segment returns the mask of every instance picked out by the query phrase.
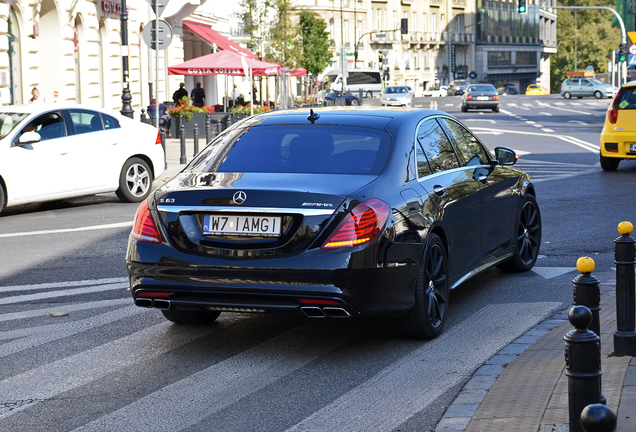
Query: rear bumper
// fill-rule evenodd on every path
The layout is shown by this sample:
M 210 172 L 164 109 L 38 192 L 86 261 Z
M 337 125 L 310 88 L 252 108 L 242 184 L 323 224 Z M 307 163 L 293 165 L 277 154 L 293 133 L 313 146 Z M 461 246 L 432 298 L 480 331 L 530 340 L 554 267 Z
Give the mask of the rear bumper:
M 632 144 L 636 144 L 636 132 L 607 132 L 603 131 L 601 134 L 600 143 L 600 152 L 603 157 L 626 159 L 636 159 L 636 151 L 630 151 Z M 615 151 L 610 151 L 611 149 L 615 149 Z
M 467 101 L 463 104 L 469 108 L 478 109 L 493 109 L 498 107 L 500 102 L 496 101 Z
M 327 308 L 341 309 L 351 316 L 393 316 L 402 314 L 414 305 L 414 290 L 419 268 L 418 259 L 406 259 L 390 265 L 356 266 L 356 263 L 368 263 L 371 251 L 344 252 L 340 251 L 307 251 L 292 257 L 269 259 L 247 259 L 243 260 L 203 257 L 180 253 L 166 245 L 152 245 L 130 239 L 126 263 L 130 279 L 131 293 L 137 305 L 144 307 L 171 308 L 180 309 L 308 315 L 303 308 L 314 307 L 320 310 L 314 312 L 328 316 L 345 314 Z M 421 249 L 412 245 L 392 244 L 388 248 L 397 248 L 401 254 L 413 252 L 414 257 L 421 253 Z

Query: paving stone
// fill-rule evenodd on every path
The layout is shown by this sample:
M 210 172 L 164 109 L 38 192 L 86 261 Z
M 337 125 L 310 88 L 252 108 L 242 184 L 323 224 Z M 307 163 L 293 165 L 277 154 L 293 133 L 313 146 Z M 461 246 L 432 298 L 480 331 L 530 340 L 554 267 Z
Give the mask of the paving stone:
M 518 355 L 522 353 L 532 345 L 530 344 L 522 344 L 514 343 L 509 345 L 502 349 L 499 353 L 502 354 L 516 354 Z
M 486 394 L 487 394 L 487 390 L 463 390 L 457 397 L 454 402 L 460 404 L 480 404 L 483 400 Z
M 517 355 L 509 354 L 497 354 L 487 361 L 486 364 L 493 365 L 501 365 L 508 364 L 515 360 L 517 357 Z
M 487 365 L 489 364 L 482 366 L 477 370 L 476 375 L 500 375 L 503 371 L 504 369 L 502 365 Z
M 470 404 L 466 403 L 453 403 L 446 411 L 443 417 L 472 417 L 475 413 L 479 406 L 479 403 L 474 403 Z
M 476 375 L 468 381 L 464 388 L 465 389 L 472 389 L 489 390 L 492 386 L 496 380 L 498 376 L 494 375 L 488 375 L 478 376 Z
M 440 421 L 435 430 L 438 432 L 447 432 L 464 431 L 468 425 L 471 419 L 470 417 L 464 417 L 462 418 L 457 417 L 453 418 L 444 418 Z

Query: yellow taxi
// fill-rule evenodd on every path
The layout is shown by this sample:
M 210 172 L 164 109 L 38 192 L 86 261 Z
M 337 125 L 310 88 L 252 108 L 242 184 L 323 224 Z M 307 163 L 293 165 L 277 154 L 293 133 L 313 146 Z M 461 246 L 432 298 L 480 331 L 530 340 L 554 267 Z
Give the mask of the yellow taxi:
M 547 95 L 550 93 L 540 85 L 538 84 L 530 84 L 526 89 L 526 95 Z
M 600 163 L 603 170 L 610 171 L 617 170 L 620 160 L 625 159 L 636 159 L 636 82 L 625 84 L 619 91 L 608 110 L 602 132 L 600 138 Z

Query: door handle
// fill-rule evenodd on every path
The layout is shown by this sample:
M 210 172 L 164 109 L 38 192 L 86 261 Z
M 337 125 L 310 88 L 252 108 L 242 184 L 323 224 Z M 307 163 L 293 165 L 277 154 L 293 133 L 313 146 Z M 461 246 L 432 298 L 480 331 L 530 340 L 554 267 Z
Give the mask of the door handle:
M 445 193 L 445 188 L 440 185 L 435 185 L 433 188 L 434 193 L 439 196 L 443 196 Z

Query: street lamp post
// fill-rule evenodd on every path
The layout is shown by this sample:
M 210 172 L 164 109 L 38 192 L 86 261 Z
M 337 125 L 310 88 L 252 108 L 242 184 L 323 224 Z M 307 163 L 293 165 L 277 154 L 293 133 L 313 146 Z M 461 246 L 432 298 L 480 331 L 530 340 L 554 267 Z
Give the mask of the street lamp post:
M 130 92 L 129 83 L 128 43 L 127 30 L 127 22 L 128 18 L 127 11 L 126 0 L 122 0 L 121 5 L 121 39 L 122 45 L 121 49 L 122 59 L 123 81 L 122 100 L 122 107 L 121 114 L 130 118 L 133 118 L 133 110 L 131 105 L 132 97 Z

